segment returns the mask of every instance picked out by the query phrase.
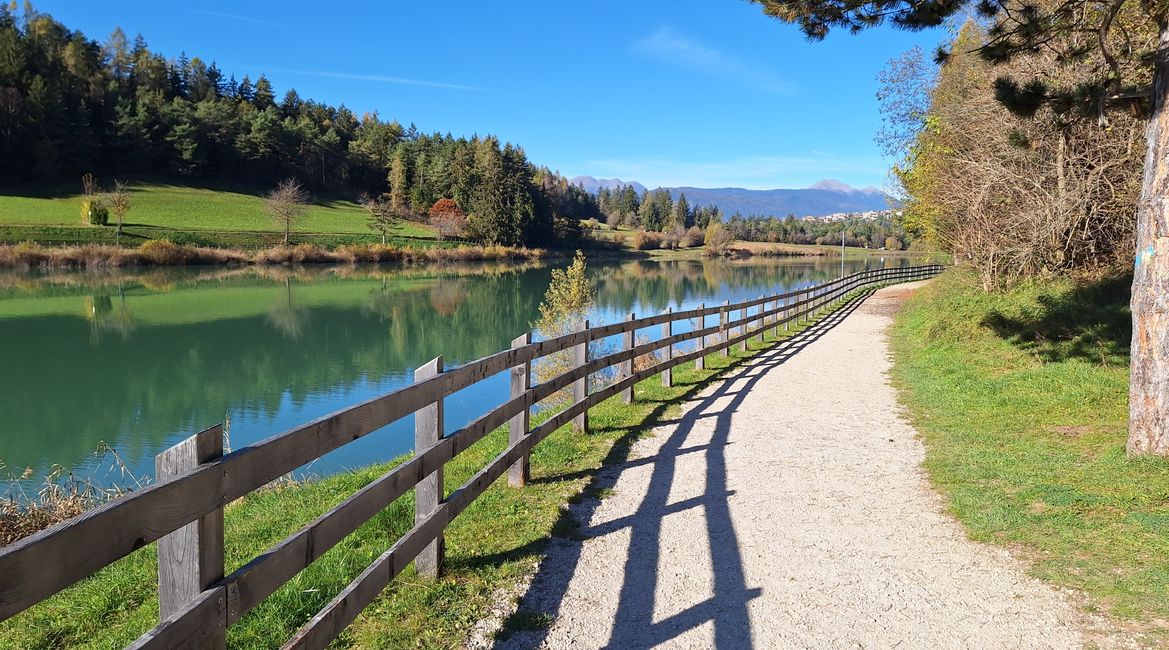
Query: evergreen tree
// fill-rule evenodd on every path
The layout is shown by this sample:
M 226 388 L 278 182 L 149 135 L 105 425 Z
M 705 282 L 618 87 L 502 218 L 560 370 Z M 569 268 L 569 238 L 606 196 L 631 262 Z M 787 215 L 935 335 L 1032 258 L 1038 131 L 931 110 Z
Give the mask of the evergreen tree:
M 252 100 L 252 103 L 261 110 L 275 105 L 275 95 L 270 81 L 262 73 L 255 84 Z

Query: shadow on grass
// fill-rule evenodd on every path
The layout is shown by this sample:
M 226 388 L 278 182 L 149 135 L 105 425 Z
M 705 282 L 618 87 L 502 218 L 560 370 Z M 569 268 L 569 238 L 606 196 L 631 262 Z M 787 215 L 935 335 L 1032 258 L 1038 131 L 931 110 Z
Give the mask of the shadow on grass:
M 1104 365 L 1127 364 L 1132 330 L 1129 304 L 1131 276 L 1119 275 L 1091 283 L 1079 285 L 1070 291 L 1037 296 L 1038 308 L 1011 315 L 995 310 L 982 320 L 982 324 L 1013 345 L 1035 355 L 1045 362 L 1058 362 L 1076 359 Z

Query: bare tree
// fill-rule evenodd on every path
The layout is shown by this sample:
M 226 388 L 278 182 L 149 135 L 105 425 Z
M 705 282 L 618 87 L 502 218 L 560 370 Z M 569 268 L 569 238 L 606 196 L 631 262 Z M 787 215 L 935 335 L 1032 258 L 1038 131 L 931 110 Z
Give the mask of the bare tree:
M 388 194 L 382 194 L 374 198 L 367 195 L 360 197 L 359 201 L 363 208 L 369 213 L 368 224 L 370 228 L 381 235 L 381 242 L 383 246 L 387 243 L 388 232 L 398 225 L 400 217 L 397 211 L 393 207 Z
M 116 218 L 115 243 L 119 244 L 125 217 L 131 206 L 130 192 L 126 183 L 115 179 L 115 183 L 114 188 L 107 193 L 107 201 Z
M 265 197 L 265 211 L 283 231 L 284 235 L 283 241 L 284 245 L 288 245 L 292 228 L 307 215 L 309 197 L 305 189 L 294 178 L 289 178 L 282 181 L 270 192 Z
M 82 177 L 83 193 L 86 198 L 91 197 L 95 195 L 97 190 L 97 178 L 90 172 L 86 172 Z

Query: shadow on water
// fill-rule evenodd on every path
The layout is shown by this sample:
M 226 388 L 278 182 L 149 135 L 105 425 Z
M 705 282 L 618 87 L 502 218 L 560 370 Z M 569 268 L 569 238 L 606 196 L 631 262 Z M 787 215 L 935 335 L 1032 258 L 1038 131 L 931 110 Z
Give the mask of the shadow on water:
M 660 645 L 706 623 L 713 623 L 716 648 L 752 648 L 748 603 L 762 594 L 761 589 L 747 587 L 739 543 L 730 511 L 726 456 L 735 412 L 761 378 L 837 326 L 872 293 L 866 292 L 801 332 L 748 360 L 738 360 L 713 379 L 689 384 L 682 399 L 692 406 L 678 421 L 662 419 L 673 400 L 657 403 L 644 427 L 626 431 L 599 469 L 582 474 L 590 479 L 582 494 L 595 496 L 613 487 L 624 469 L 645 465 L 654 467 L 646 494 L 635 514 L 595 526 L 581 525 L 592 520 L 601 501 L 594 498 L 585 500 L 573 511 L 563 511 L 553 533 L 562 538 L 553 554 L 543 561 L 519 608 L 505 624 L 503 629 L 521 629 L 535 610 L 553 619 L 559 614 L 569 583 L 580 562 L 584 539 L 615 533 L 628 527 L 630 539 L 616 611 L 606 648 L 646 648 Z M 703 570 L 699 567 L 663 567 L 660 540 L 667 515 L 700 507 L 705 517 L 713 576 L 712 597 L 655 623 L 655 597 L 660 569 Z M 675 503 L 668 503 L 680 456 L 697 453 L 706 455 L 706 481 L 702 495 Z M 630 460 L 631 444 L 649 428 L 666 424 L 676 427 L 654 456 Z M 504 638 L 495 647 L 536 647 L 546 640 L 546 630 Z M 714 431 L 708 444 L 684 446 L 698 421 L 715 418 Z M 542 551 L 537 544 L 505 554 L 509 558 Z M 581 473 L 543 478 L 543 483 L 582 477 Z M 697 396 L 709 384 L 717 387 L 709 395 Z M 505 556 L 479 559 L 484 562 L 501 561 Z
M 985 318 L 981 323 L 1015 346 L 1036 355 L 1045 362 L 1057 362 L 1075 359 L 1100 364 L 1127 364 L 1132 333 L 1131 314 L 1129 307 L 1131 277 L 1122 275 L 1079 285 L 1068 292 L 1056 295 L 1042 295 L 1038 297 L 1039 308 L 1027 313 L 1009 315 L 997 310 Z

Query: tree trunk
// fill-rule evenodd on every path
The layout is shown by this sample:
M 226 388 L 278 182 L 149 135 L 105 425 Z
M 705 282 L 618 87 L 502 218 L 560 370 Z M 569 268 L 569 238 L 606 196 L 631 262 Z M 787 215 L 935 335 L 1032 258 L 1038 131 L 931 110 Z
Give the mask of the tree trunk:
M 1131 351 L 1130 424 L 1127 447 L 1129 454 L 1148 454 L 1169 455 L 1169 22 L 1162 20 L 1153 81 L 1153 111 L 1147 130 L 1147 150 L 1141 198 L 1137 218 L 1135 267 L 1131 301 L 1133 328 Z

